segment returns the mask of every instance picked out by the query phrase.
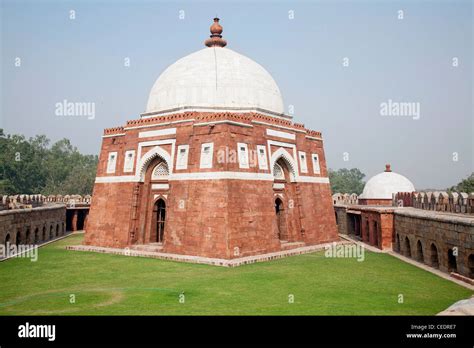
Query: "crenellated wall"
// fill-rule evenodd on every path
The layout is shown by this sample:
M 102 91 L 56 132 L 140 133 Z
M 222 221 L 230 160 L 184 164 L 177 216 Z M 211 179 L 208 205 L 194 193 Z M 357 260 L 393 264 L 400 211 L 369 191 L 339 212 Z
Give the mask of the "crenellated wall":
M 417 260 L 445 272 L 453 272 L 469 278 L 474 279 L 474 219 L 468 215 L 439 213 L 432 211 L 410 208 L 396 208 L 394 216 L 394 250 L 406 256 Z
M 82 195 L 49 195 L 47 196 L 39 194 L 27 195 L 29 194 L 18 194 L 16 195 L 4 195 L 0 196 L 0 210 L 23 209 L 28 209 L 43 206 L 46 204 L 54 202 L 61 203 L 65 203 L 68 207 L 76 205 L 90 205 L 91 201 L 91 195 L 80 196 Z
M 63 236 L 66 232 L 66 205 L 55 203 L 33 208 L 13 209 L 0 211 L 0 243 L 6 245 L 7 243 L 19 245 L 24 244 L 39 244 Z
M 437 195 L 428 202 L 424 209 L 401 205 L 412 203 L 413 194 L 398 194 L 397 198 L 402 201 L 399 207 L 391 207 L 338 204 L 334 205 L 339 233 L 349 235 L 366 243 L 384 250 L 392 250 L 405 256 L 439 269 L 444 272 L 452 273 L 454 277 L 473 283 L 474 275 L 474 218 L 471 214 L 459 213 L 463 210 L 459 204 L 458 212 L 435 210 L 444 208 L 449 209 L 456 209 L 455 200 L 449 200 L 450 196 Z M 428 196 L 422 195 L 422 199 Z
M 65 207 L 64 214 L 64 218 L 66 223 L 64 227 L 66 231 L 73 231 L 84 230 L 87 224 L 89 209 L 91 201 L 91 196 L 87 195 L 83 196 L 79 195 L 50 195 L 46 196 L 39 194 L 30 195 L 24 194 L 20 194 L 16 195 L 6 195 L 0 196 L 0 212 L 24 211 L 24 217 L 30 216 L 29 220 L 34 222 L 37 216 L 36 212 L 38 208 L 49 208 L 52 206 L 61 206 Z
M 474 214 L 474 192 L 470 193 L 462 192 L 428 191 L 430 192 L 400 192 L 393 195 L 392 202 L 392 206 L 403 207 L 411 207 L 419 209 L 466 214 Z M 358 197 L 355 193 L 351 194 L 336 193 L 332 195 L 333 205 L 339 205 L 337 204 L 347 205 L 351 204 L 356 205 L 360 203 Z M 369 201 L 367 205 L 372 205 Z M 375 201 L 373 205 L 378 205 Z
M 457 213 L 466 214 L 474 214 L 474 193 L 434 191 L 436 192 L 400 192 L 394 195 L 392 202 L 393 206 L 398 206 L 413 207 L 419 209 L 436 211 Z
M 336 193 L 332 195 L 333 205 L 340 204 L 354 204 L 354 205 L 358 204 L 358 195 L 354 193 L 350 194 L 346 193 Z

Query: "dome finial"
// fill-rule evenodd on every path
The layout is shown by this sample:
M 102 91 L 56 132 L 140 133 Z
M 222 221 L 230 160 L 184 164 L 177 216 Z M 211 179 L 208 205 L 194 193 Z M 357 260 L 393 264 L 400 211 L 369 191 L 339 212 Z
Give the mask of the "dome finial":
M 208 47 L 225 47 L 227 44 L 226 40 L 222 39 L 222 35 L 223 29 L 221 25 L 219 23 L 219 17 L 218 19 L 217 16 L 214 19 L 214 23 L 211 25 L 210 30 L 211 33 L 210 38 L 205 41 L 205 45 Z
M 385 172 L 391 172 L 392 170 L 391 169 L 391 165 L 389 164 L 387 164 L 385 165 L 386 169 L 385 167 Z

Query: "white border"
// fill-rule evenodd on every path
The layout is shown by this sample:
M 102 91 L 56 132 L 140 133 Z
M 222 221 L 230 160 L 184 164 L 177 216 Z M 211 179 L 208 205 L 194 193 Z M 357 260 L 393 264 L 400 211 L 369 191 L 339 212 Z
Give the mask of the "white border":
M 151 187 L 152 190 L 168 190 L 169 188 L 169 184 L 152 184 Z
M 319 155 L 317 154 L 312 154 L 312 159 L 313 173 L 315 174 L 319 174 L 321 173 L 320 166 Z M 317 169 L 315 166 L 315 159 L 316 157 Z
M 301 173 L 308 173 L 307 158 L 306 153 L 303 151 L 298 151 L 298 156 L 300 167 Z
M 273 174 L 266 173 L 244 172 L 234 172 L 229 171 L 225 172 L 205 172 L 183 173 L 175 173 L 169 177 L 169 181 L 205 180 L 243 180 L 266 181 L 274 181 Z M 137 180 L 136 176 L 108 176 L 106 177 L 96 177 L 95 183 L 117 183 L 136 182 L 140 182 L 139 177 Z M 329 184 L 329 178 L 323 177 L 300 176 L 297 182 L 312 183 Z
M 213 167 L 213 157 L 214 143 L 212 142 L 210 143 L 203 143 L 201 144 L 200 163 L 200 169 L 208 169 Z M 206 163 L 203 163 L 205 159 L 204 148 L 208 146 L 210 146 L 210 163 L 204 164 Z
M 176 134 L 176 128 L 164 128 L 166 129 L 161 129 L 149 131 L 139 132 L 138 137 L 141 138 L 151 137 L 167 135 L 172 135 Z
M 187 169 L 188 164 L 189 146 L 190 145 L 186 144 L 184 145 L 179 145 L 177 148 L 176 171 L 177 170 L 183 170 Z M 180 155 L 181 149 L 185 149 L 184 159 L 184 163 L 182 164 L 179 163 L 180 157 L 179 159 Z
M 250 164 L 249 163 L 249 156 L 248 145 L 245 143 L 237 143 L 237 151 L 239 166 L 239 168 L 248 169 L 249 169 Z M 243 163 L 241 159 L 242 159 L 241 155 L 245 156 L 246 158 L 246 163 Z M 244 149 L 244 151 L 242 153 L 241 148 L 242 146 Z
M 135 155 L 136 151 L 134 150 L 126 150 L 125 152 L 124 159 L 124 163 L 123 172 L 126 173 L 132 172 L 133 174 L 135 162 Z M 129 154 L 132 153 L 132 156 L 130 161 L 126 160 L 128 159 L 128 154 Z M 131 162 L 131 164 L 130 168 L 127 168 L 127 164 L 130 164 Z
M 106 169 L 106 173 L 108 174 L 112 174 L 116 172 L 116 170 L 118 159 L 118 153 L 117 151 L 113 151 L 108 153 L 108 157 Z M 113 168 L 110 168 L 111 164 L 111 158 L 113 154 L 115 160 L 113 164 Z
M 257 145 L 257 158 L 260 171 L 261 170 L 268 170 L 268 163 L 267 152 L 265 146 L 266 145 Z M 261 158 L 260 154 L 260 150 L 263 150 L 263 155 Z
M 291 140 L 295 140 L 296 139 L 296 135 L 291 133 L 284 132 L 267 128 L 266 130 L 266 134 L 270 136 L 278 137 Z

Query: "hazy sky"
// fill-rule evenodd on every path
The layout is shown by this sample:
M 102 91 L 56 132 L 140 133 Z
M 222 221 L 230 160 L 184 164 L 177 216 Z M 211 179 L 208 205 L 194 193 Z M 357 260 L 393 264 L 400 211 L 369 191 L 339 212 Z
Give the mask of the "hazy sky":
M 194 2 L 132 1 L 2 1 L 1 28 L 1 105 L 0 126 L 8 133 L 19 133 L 29 136 L 45 134 L 54 141 L 66 137 L 84 153 L 98 154 L 103 129 L 123 125 L 127 120 L 136 119 L 145 108 L 149 92 L 155 80 L 166 67 L 182 57 L 202 48 L 214 15 L 220 16 L 228 47 L 257 61 L 270 72 L 280 87 L 286 108 L 294 106 L 294 121 L 323 132 L 327 163 L 331 169 L 359 167 L 369 177 L 383 170 L 385 163 L 391 163 L 393 169 L 412 180 L 416 188 L 443 188 L 455 184 L 473 171 L 473 6 L 471 1 L 238 1 Z M 96 106 L 95 118 L 55 115 L 55 104 L 66 99 L 73 102 L 93 102 Z M 381 116 L 381 104 L 389 101 L 418 103 L 420 116 Z M 123 65 L 127 56 L 130 60 L 130 68 Z M 70 19 L 71 10 L 75 11 L 75 19 Z

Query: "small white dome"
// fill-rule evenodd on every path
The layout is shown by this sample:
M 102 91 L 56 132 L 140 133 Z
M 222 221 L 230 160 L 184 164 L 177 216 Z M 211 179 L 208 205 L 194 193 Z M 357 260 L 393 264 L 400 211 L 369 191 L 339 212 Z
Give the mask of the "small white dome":
M 284 114 L 284 108 L 281 93 L 273 78 L 261 65 L 246 57 L 227 48 L 221 47 L 208 47 L 191 54 L 180 59 L 165 70 L 156 81 L 150 93 L 145 114 L 156 113 L 178 108 L 204 108 L 223 109 L 230 108 L 261 109 L 279 114 Z
M 387 170 L 370 178 L 365 185 L 362 193 L 358 198 L 365 199 L 392 199 L 392 194 L 399 192 L 414 192 L 415 188 L 411 181 L 404 176 L 390 171 L 390 167 L 391 166 L 387 165 Z

